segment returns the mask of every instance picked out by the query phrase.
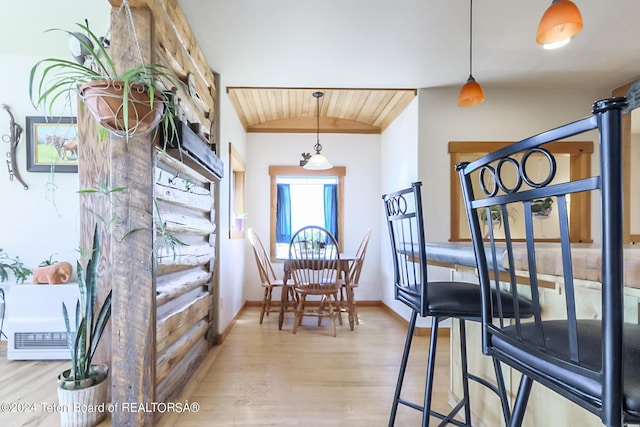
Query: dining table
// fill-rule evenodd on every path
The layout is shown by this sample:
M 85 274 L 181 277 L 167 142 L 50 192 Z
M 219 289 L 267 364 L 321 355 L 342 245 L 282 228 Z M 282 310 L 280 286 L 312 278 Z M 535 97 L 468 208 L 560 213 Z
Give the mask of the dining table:
M 291 272 L 289 258 L 280 259 L 283 263 L 283 287 L 281 293 L 281 297 L 278 327 L 281 331 L 284 321 L 285 312 L 290 311 L 295 312 L 297 301 L 290 299 L 289 295 L 295 295 L 293 290 L 294 284 L 290 283 L 291 277 Z M 350 282 L 349 271 L 353 262 L 357 260 L 356 254 L 347 253 L 340 253 L 338 259 L 338 270 L 339 280 L 343 281 L 343 285 L 345 289 L 347 301 L 349 305 L 353 304 L 353 289 L 349 286 Z M 350 329 L 354 329 L 355 320 L 353 316 L 353 310 L 348 309 Z

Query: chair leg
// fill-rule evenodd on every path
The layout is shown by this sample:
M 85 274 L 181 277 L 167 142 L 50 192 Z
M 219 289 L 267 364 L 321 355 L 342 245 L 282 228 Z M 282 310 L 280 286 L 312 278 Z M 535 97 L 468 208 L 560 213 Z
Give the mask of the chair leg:
M 334 310 L 334 303 L 335 301 L 335 305 L 339 305 L 337 300 L 336 295 L 332 294 L 328 296 L 329 300 L 329 315 L 331 322 L 333 336 L 336 337 L 336 328 L 335 321 L 336 313 Z M 340 315 L 340 311 L 338 307 L 337 313 L 338 317 Z M 332 296 L 335 300 L 333 303 L 331 300 Z
M 461 355 L 461 361 L 463 389 L 463 396 L 465 412 L 465 423 L 470 426 L 471 424 L 471 416 L 469 392 L 469 379 L 467 358 L 466 337 L 466 333 L 465 320 L 460 319 L 459 324 L 459 328 Z
M 299 297 L 299 301 L 298 306 L 296 310 L 293 328 L 292 334 L 296 334 L 297 330 L 298 327 L 301 322 L 302 316 L 302 311 L 303 313 L 306 298 L 306 294 L 301 294 Z
M 427 375 L 425 387 L 425 391 L 422 424 L 423 427 L 428 427 L 431 410 L 431 402 L 435 369 L 435 363 L 437 346 L 437 342 L 439 322 L 440 318 L 433 316 L 432 321 L 427 368 Z
M 393 427 L 394 425 L 401 392 L 408 359 L 416 323 L 417 317 L 417 312 L 412 310 L 406 339 L 396 386 L 388 426 Z
M 534 380 L 524 374 L 521 378 L 519 387 L 516 399 L 514 404 L 513 411 L 509 424 L 510 427 L 520 427 L 522 424 L 528 400 Z
M 347 306 L 346 310 L 348 314 L 348 317 L 350 329 L 353 332 L 355 324 L 357 320 L 357 317 L 355 309 L 354 292 L 352 287 L 348 286 L 345 291 L 347 295 L 346 300 Z
M 496 378 L 498 393 L 501 403 L 503 412 L 503 416 L 505 421 L 505 426 L 508 426 L 511 416 L 508 399 L 500 362 L 497 358 L 493 357 L 493 361 Z
M 267 310 L 268 301 L 269 301 L 271 297 L 270 293 L 270 289 L 269 287 L 265 287 L 264 297 L 263 298 L 259 324 L 262 324 L 265 313 Z
M 357 310 L 357 306 L 356 304 L 354 288 L 351 288 L 350 292 L 351 292 L 352 309 L 355 322 L 356 325 L 359 325 L 359 318 Z
M 318 317 L 317 326 L 320 327 L 323 316 L 322 314 L 324 310 L 324 305 L 326 301 L 326 297 L 324 294 L 321 298 L 319 305 L 318 312 Z

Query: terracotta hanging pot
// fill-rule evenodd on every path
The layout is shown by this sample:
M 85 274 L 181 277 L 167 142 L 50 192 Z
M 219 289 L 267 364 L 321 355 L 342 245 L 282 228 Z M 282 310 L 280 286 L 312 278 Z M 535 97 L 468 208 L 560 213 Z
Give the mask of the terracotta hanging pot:
M 96 80 L 80 85 L 79 91 L 84 103 L 98 123 L 105 128 L 119 135 L 141 135 L 155 128 L 161 120 L 164 113 L 165 103 L 159 94 L 155 95 L 153 104 L 151 103 L 149 93 L 146 86 L 135 83 L 129 85 L 127 121 L 125 119 L 125 110 L 123 101 L 125 84 L 119 80 Z

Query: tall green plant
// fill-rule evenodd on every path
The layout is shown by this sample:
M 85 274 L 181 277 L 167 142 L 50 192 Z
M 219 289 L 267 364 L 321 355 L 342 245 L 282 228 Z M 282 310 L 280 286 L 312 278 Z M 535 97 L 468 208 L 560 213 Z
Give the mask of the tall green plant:
M 68 310 L 63 301 L 62 308 L 67 334 L 72 366 L 71 375 L 68 380 L 77 381 L 90 378 L 92 361 L 102 335 L 111 315 L 111 298 L 112 294 L 110 290 L 99 310 L 97 306 L 98 280 L 98 269 L 101 253 L 97 225 L 94 231 L 92 254 L 87 263 L 86 272 L 78 260 L 77 267 L 77 274 L 80 297 L 76 304 L 75 311 L 75 325 L 76 331 L 75 336 L 71 330 Z

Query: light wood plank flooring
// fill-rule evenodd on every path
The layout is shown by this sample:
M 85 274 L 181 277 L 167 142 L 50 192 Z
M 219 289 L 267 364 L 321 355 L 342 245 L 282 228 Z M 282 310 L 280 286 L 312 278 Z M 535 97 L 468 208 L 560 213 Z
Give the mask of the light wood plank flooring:
M 291 334 L 292 318 L 286 318 L 283 331 L 278 331 L 276 315 L 267 316 L 262 326 L 258 324 L 259 308 L 248 308 L 240 315 L 223 345 L 215 347 L 205 362 L 204 373 L 193 380 L 183 398 L 199 404 L 200 410 L 196 413 L 165 413 L 158 425 L 179 427 L 198 426 L 311 426 L 315 427 L 348 425 L 366 427 L 387 425 L 389 413 L 407 326 L 379 307 L 359 307 L 360 323 L 352 333 L 346 323 L 337 329 L 337 338 L 332 337 L 328 319 L 318 329 L 315 319 L 306 319 L 296 335 Z M 0 402 L 37 402 L 36 413 L 0 413 L 0 426 L 59 426 L 58 413 L 45 413 L 40 402 L 55 404 L 57 400 L 55 385 L 56 374 L 69 362 L 15 362 L 0 356 Z M 403 396 L 421 402 L 424 385 L 428 338 L 423 336 L 415 336 Z M 440 338 L 433 408 L 448 412 L 449 364 L 449 339 Z M 420 425 L 420 413 L 402 406 L 398 410 L 397 427 Z M 433 419 L 431 425 L 438 425 L 437 420 Z M 108 420 L 101 425 L 110 425 Z
M 219 426 L 359 426 L 366 427 L 387 425 L 406 330 L 406 326 L 381 308 L 363 307 L 359 309 L 360 323 L 352 333 L 346 324 L 338 329 L 336 338 L 332 337 L 328 320 L 324 320 L 323 326 L 318 328 L 313 317 L 305 320 L 295 336 L 291 332 L 293 319 L 287 318 L 282 331 L 277 330 L 277 316 L 268 316 L 262 325 L 258 325 L 259 309 L 249 309 L 243 313 L 233 328 L 208 372 L 188 400 L 200 403 L 201 410 L 196 414 L 184 413 L 166 420 L 168 425 L 179 427 L 214 425 Z M 417 401 L 422 400 L 427 352 L 427 337 L 415 337 L 405 388 L 404 398 L 414 396 Z M 449 340 L 445 338 L 440 341 L 434 406 L 446 410 L 449 384 Z M 402 406 L 398 412 L 397 426 L 420 426 L 420 413 Z

